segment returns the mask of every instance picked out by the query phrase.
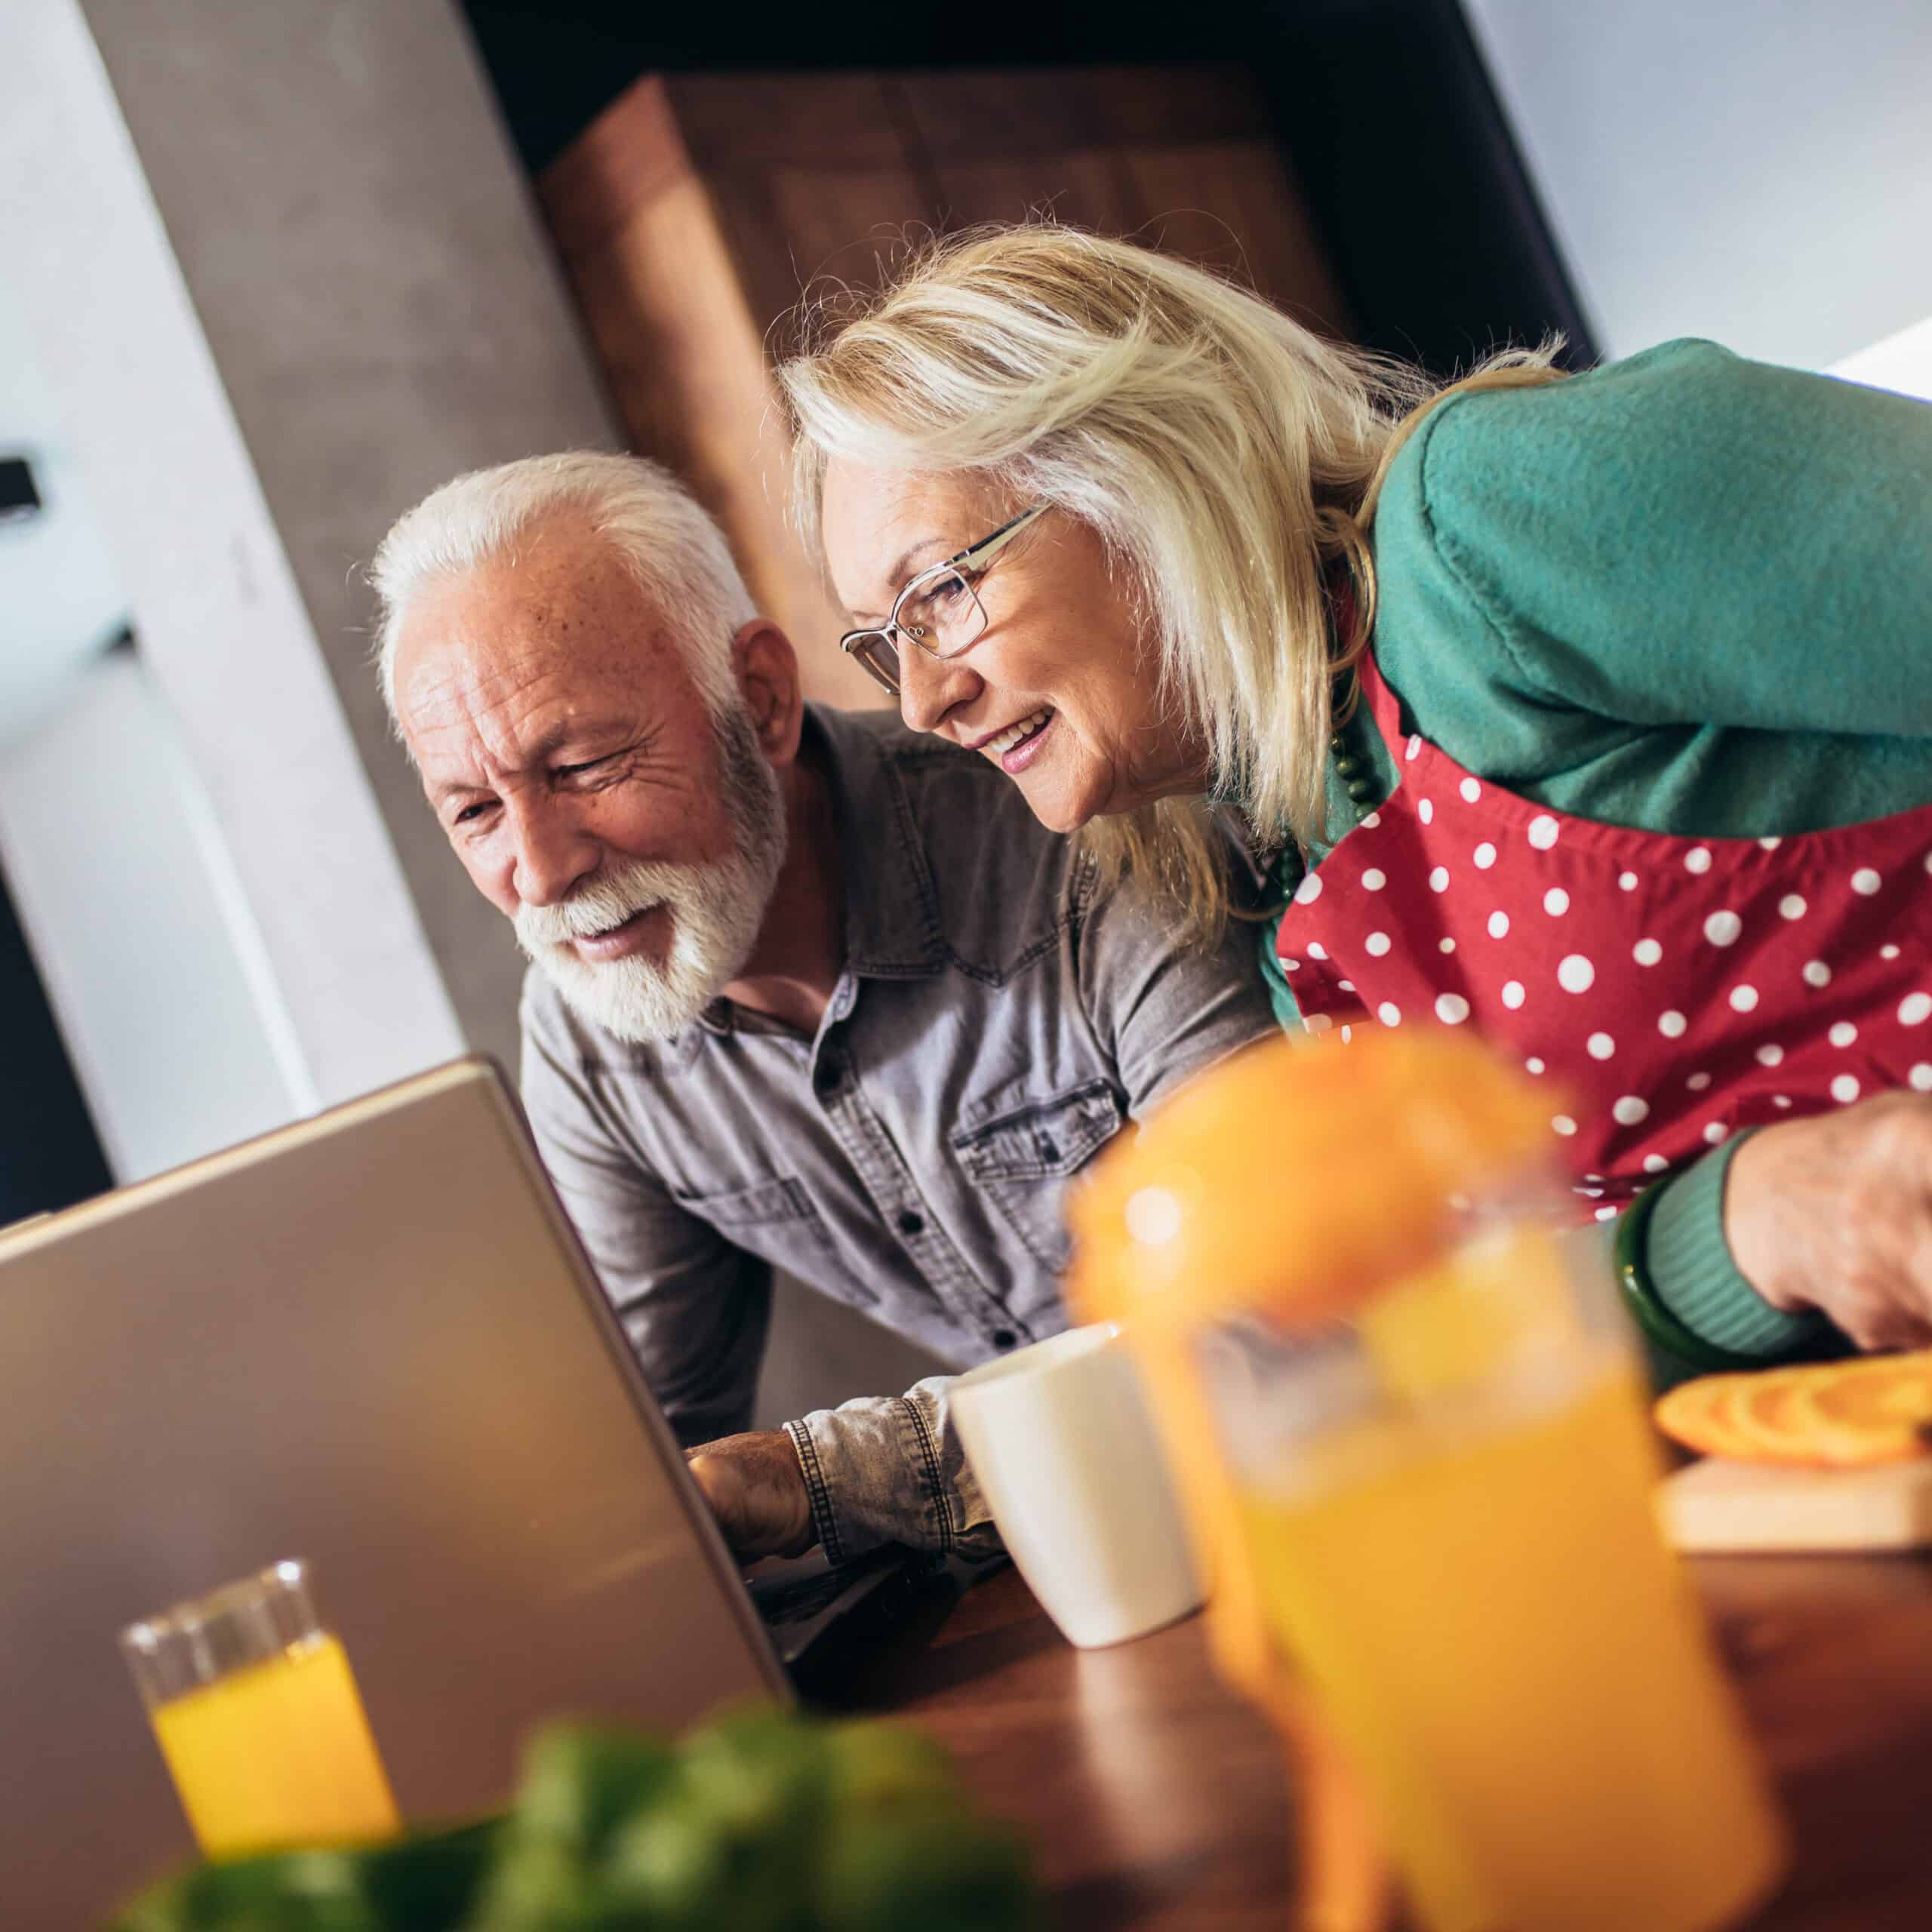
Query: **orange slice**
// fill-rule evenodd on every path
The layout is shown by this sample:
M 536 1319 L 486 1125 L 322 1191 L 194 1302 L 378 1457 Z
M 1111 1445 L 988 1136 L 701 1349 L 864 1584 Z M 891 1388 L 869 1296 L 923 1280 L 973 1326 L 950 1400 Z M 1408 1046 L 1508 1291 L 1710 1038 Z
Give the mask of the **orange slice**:
M 1831 1467 L 1854 1467 L 1912 1459 L 1932 1451 L 1932 1350 L 1757 1372 L 1710 1376 L 1681 1384 L 1657 1401 L 1654 1413 L 1659 1428 L 1674 1439 L 1701 1453 L 1744 1460 Z

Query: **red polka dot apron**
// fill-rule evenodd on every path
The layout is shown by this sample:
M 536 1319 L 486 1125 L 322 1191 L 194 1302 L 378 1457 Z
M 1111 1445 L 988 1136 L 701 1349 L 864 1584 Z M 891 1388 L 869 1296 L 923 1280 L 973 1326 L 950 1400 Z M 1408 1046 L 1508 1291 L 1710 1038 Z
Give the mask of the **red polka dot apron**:
M 1552 811 L 1468 772 L 1434 744 L 1401 731 L 1398 702 L 1366 653 L 1358 666 L 1363 698 L 1397 762 L 1398 788 L 1303 879 L 1280 921 L 1276 946 L 1300 1012 L 1317 1032 L 1358 1020 L 1472 1026 L 1552 1083 L 1552 1124 L 1581 1193 L 1607 1219 L 1653 1177 L 1690 1162 L 1739 1129 L 1822 1111 L 1898 1087 L 1932 1093 L 1932 805 L 1843 829 L 1757 839 L 1682 838 L 1600 823 Z

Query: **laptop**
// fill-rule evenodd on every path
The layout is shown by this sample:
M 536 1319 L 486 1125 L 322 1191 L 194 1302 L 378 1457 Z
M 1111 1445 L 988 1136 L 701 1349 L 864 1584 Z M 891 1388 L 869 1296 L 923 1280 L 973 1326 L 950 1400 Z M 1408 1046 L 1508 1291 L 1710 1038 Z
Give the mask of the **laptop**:
M 192 1847 L 115 1638 L 124 1624 L 288 1556 L 309 1561 L 320 1613 L 346 1643 L 402 1811 L 410 1818 L 460 1815 L 497 1807 L 514 1788 L 521 1745 L 535 1723 L 585 1714 L 675 1730 L 735 1703 L 792 1695 L 779 1646 L 740 1577 L 544 1173 L 515 1100 L 491 1063 L 469 1059 L 0 1237 L 0 1871 L 8 1926 L 63 1928 L 91 1924 Z M 884 1559 L 864 1564 L 857 1587 L 796 1565 L 761 1586 L 794 1651 L 820 1636 L 844 1601 L 896 1574 Z

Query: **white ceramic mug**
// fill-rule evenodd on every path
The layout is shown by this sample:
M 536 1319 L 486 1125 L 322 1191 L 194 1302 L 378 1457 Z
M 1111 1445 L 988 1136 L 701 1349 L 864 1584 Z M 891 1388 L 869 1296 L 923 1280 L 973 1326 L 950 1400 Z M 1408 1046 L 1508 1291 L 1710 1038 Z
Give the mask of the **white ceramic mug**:
M 980 1366 L 957 1380 L 948 1395 L 950 1417 L 1014 1564 L 1063 1635 L 1076 1646 L 1095 1648 L 1145 1634 L 1188 1614 L 1204 1600 L 1176 1493 L 1132 1352 L 1114 1324 L 1078 1327 Z

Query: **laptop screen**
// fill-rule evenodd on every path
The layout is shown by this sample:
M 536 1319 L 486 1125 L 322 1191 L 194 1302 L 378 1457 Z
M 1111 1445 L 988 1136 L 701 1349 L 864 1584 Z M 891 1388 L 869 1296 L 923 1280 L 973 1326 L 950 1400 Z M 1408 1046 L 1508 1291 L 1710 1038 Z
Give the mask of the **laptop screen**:
M 123 1624 L 288 1556 L 309 1560 L 323 1620 L 344 1641 L 404 1815 L 448 1816 L 493 1808 L 509 1794 L 526 1730 L 552 1715 L 603 1715 L 678 1728 L 727 1703 L 787 1694 L 776 1659 L 542 1173 L 513 1100 L 488 1063 L 466 1061 L 0 1239 L 0 1855 L 11 1924 L 86 1924 L 192 1846 L 115 1640 Z

